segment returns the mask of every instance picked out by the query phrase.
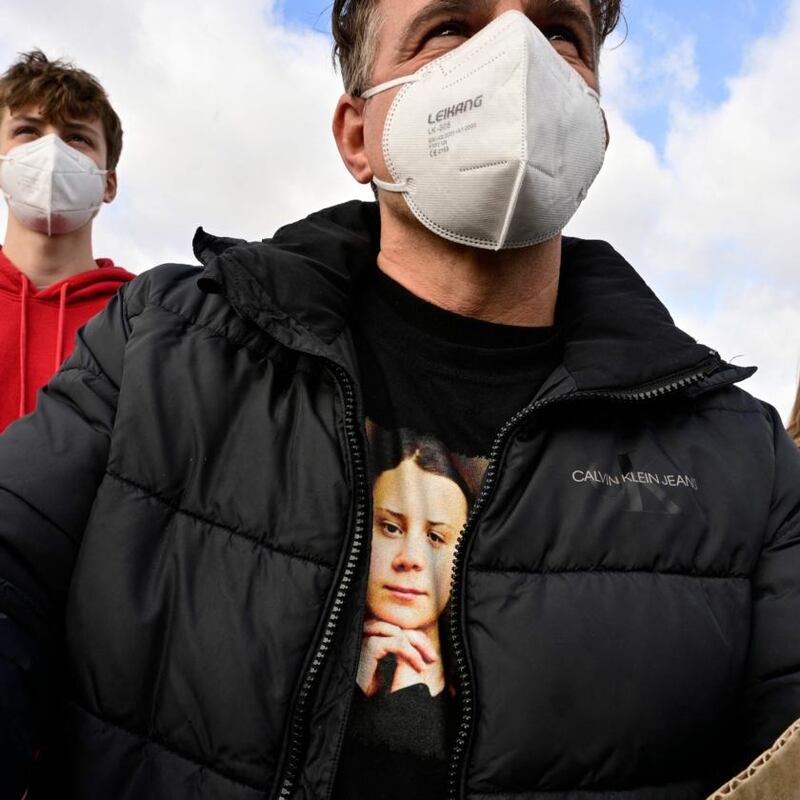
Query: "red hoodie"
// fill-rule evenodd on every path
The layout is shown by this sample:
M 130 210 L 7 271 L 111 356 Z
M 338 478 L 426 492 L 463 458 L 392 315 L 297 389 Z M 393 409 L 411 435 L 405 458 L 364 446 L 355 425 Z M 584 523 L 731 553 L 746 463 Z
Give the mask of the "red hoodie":
M 37 391 L 44 385 L 73 350 L 76 331 L 90 318 L 103 309 L 118 288 L 133 278 L 132 274 L 116 266 L 108 259 L 97 259 L 98 269 L 87 271 L 40 290 L 7 259 L 0 247 L 0 433 L 15 419 L 34 410 Z

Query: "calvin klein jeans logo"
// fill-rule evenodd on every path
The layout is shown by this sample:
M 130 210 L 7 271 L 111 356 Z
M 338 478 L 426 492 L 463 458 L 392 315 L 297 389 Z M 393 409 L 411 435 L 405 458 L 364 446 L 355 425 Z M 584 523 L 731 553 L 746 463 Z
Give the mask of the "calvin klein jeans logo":
M 700 488 L 697 479 L 687 474 L 635 470 L 633 466 L 630 452 L 618 455 L 619 471 L 608 472 L 591 465 L 587 468 L 574 470 L 571 477 L 574 483 L 589 485 L 594 488 L 603 488 L 607 491 L 612 490 L 614 494 L 623 493 L 627 499 L 629 511 L 641 513 L 659 513 L 672 515 L 680 513 L 681 508 L 676 501 L 676 490 L 699 492 Z

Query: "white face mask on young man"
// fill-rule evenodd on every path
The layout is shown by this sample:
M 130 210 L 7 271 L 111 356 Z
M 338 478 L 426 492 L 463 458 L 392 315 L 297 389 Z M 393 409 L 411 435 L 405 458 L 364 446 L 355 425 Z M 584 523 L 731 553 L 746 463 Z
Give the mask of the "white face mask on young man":
M 394 99 L 386 118 L 383 136 L 383 154 L 394 183 L 373 179 L 381 190 L 402 193 L 413 214 L 428 229 L 448 240 L 481 248 L 497 250 L 523 247 L 541 243 L 559 234 L 576 212 L 604 162 L 607 132 L 597 93 L 567 64 L 533 23 L 521 12 L 508 10 L 460 46 L 412 74 L 380 84 L 361 95 L 364 99 L 406 83 Z
M 5 156 L 0 156 L 0 188 L 5 196 L 11 212 L 19 222 L 32 230 L 49 235 L 70 233 L 80 228 L 95 216 L 102 204 L 105 192 L 107 170 L 100 169 L 91 158 L 70 146 L 54 133 L 14 148 Z

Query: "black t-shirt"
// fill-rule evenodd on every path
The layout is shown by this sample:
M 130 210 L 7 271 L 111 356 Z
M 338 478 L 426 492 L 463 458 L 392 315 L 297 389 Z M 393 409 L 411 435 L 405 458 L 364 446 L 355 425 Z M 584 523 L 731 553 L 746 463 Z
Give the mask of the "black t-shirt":
M 357 682 L 337 778 L 335 800 L 408 800 L 439 800 L 446 796 L 448 749 L 457 718 L 457 687 L 449 652 L 447 613 L 454 550 L 483 479 L 492 443 L 502 425 L 530 402 L 560 360 L 560 343 L 555 329 L 497 325 L 453 314 L 420 299 L 376 269 L 363 284 L 357 299 L 354 331 L 365 407 L 374 511 L 366 614 Z

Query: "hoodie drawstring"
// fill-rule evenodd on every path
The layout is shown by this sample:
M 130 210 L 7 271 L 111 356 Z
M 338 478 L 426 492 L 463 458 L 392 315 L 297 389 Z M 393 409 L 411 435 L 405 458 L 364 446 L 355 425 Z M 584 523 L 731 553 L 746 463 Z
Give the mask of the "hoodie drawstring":
M 24 416 L 27 412 L 26 400 L 27 392 L 27 355 L 28 333 L 28 307 L 29 285 L 27 280 L 22 280 L 19 337 L 19 368 L 20 384 L 19 417 Z M 60 289 L 59 300 L 59 311 L 57 327 L 53 372 L 57 372 L 61 365 L 63 353 L 65 334 L 66 300 L 69 286 L 66 281 Z
M 27 311 L 28 289 L 28 282 L 23 276 L 21 295 L 20 325 L 19 346 L 20 397 L 19 404 L 19 417 L 24 416 L 26 412 L 27 374 Z
M 58 371 L 61 365 L 62 361 L 63 346 L 65 333 L 64 329 L 66 305 L 66 297 L 69 283 L 65 282 L 60 289 L 60 295 L 59 310 L 54 367 L 54 373 Z

